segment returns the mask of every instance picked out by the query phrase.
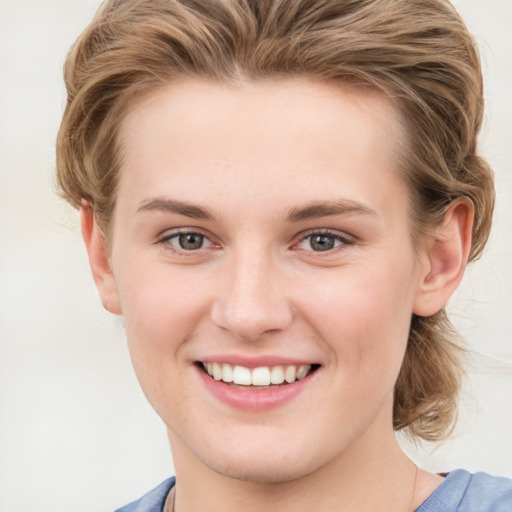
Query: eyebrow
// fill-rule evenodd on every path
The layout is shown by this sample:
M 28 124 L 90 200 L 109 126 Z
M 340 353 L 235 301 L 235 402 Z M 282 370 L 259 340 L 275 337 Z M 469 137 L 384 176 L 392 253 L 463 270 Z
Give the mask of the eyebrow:
M 213 220 L 214 218 L 212 214 L 206 209 L 184 201 L 166 198 L 150 198 L 142 201 L 136 212 L 155 211 L 160 211 L 173 213 L 196 219 L 209 220 Z
M 352 200 L 340 199 L 341 200 L 329 201 L 318 201 L 310 203 L 303 207 L 291 209 L 286 218 L 290 222 L 295 222 L 320 218 L 329 216 L 361 214 L 368 215 L 377 215 L 376 211 L 361 203 Z
M 359 214 L 370 215 L 377 215 L 376 211 L 361 203 L 355 201 L 344 199 L 330 201 L 315 201 L 304 206 L 291 209 L 286 216 L 286 221 L 291 222 L 296 222 L 315 219 L 330 216 Z M 160 211 L 173 213 L 196 219 L 207 220 L 214 220 L 214 215 L 207 209 L 188 202 L 174 199 L 157 197 L 143 200 L 136 212 L 155 211 Z

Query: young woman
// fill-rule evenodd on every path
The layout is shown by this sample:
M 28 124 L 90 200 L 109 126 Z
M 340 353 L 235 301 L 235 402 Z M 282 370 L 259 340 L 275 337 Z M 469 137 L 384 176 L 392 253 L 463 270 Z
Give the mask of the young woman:
M 407 428 L 416 437 L 435 441 L 448 435 L 453 425 L 460 379 L 460 349 L 443 307 L 460 283 L 466 264 L 480 256 L 490 229 L 494 198 L 492 171 L 478 155 L 476 139 L 482 119 L 482 82 L 477 50 L 460 17 L 447 1 L 393 0 L 114 0 L 106 2 L 72 49 L 66 65 L 68 101 L 58 140 L 58 177 L 63 196 L 81 211 L 82 229 L 95 281 L 105 309 L 123 317 L 133 364 L 145 394 L 166 425 L 177 475 L 122 511 L 169 512 L 252 510 L 355 511 L 504 511 L 512 508 L 512 486 L 509 480 L 459 470 L 439 476 L 420 469 L 400 450 L 394 431 Z

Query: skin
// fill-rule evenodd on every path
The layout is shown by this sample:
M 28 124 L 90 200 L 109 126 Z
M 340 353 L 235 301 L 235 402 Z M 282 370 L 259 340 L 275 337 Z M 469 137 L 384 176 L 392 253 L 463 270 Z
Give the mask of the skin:
M 317 510 L 406 510 L 417 507 L 442 480 L 421 470 L 416 478 L 415 467 L 398 446 L 392 427 L 393 390 L 406 347 L 411 316 L 433 314 L 443 306 L 460 282 L 469 250 L 472 213 L 470 204 L 456 201 L 420 254 L 413 247 L 408 213 L 409 194 L 396 169 L 394 140 L 404 135 L 393 106 L 378 92 L 296 78 L 231 86 L 195 80 L 172 83 L 132 107 L 121 128 L 121 142 L 125 158 L 120 179 L 109 254 L 106 250 L 90 207 L 83 204 L 82 226 L 93 273 L 105 308 L 123 317 L 134 368 L 147 397 L 167 426 L 178 481 L 176 507 L 179 512 L 198 510 Z M 248 411 L 224 404 L 206 389 L 195 362 L 226 357 L 290 357 L 321 365 L 296 397 L 269 411 Z M 204 243 L 198 250 L 181 249 L 177 230 L 204 235 Z M 341 211 L 309 210 L 310 216 L 292 214 L 317 203 L 351 206 Z M 335 246 L 329 251 L 315 251 L 311 236 L 320 232 Z M 198 218 L 198 210 L 176 210 L 176 200 L 201 209 L 209 218 Z

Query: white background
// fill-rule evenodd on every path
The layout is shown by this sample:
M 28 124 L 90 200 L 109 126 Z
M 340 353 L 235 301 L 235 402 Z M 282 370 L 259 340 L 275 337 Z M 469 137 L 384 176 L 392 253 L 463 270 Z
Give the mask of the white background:
M 61 71 L 66 52 L 98 6 L 98 0 L 0 0 L 0 512 L 111 511 L 146 492 L 173 472 L 164 427 L 139 390 L 129 362 L 121 322 L 101 309 L 78 232 L 76 213 L 57 199 L 53 193 L 54 145 L 65 97 Z M 487 109 L 481 149 L 495 167 L 498 195 L 494 234 L 483 259 L 470 270 L 452 303 L 453 316 L 475 354 L 462 404 L 461 418 L 454 439 L 439 446 L 407 447 L 418 461 L 434 471 L 446 471 L 459 466 L 512 477 L 512 374 L 510 370 L 512 318 L 512 50 L 512 0 L 460 0 L 455 2 L 480 44 L 485 69 Z

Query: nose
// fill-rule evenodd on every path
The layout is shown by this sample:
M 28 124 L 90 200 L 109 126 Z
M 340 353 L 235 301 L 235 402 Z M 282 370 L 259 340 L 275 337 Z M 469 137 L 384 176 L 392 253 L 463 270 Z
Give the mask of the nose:
M 268 254 L 259 255 L 252 253 L 239 255 L 226 262 L 220 285 L 213 305 L 211 314 L 213 322 L 219 327 L 228 331 L 239 339 L 251 341 L 256 340 L 262 335 L 283 330 L 292 322 L 292 309 L 286 294 L 281 273 Z

